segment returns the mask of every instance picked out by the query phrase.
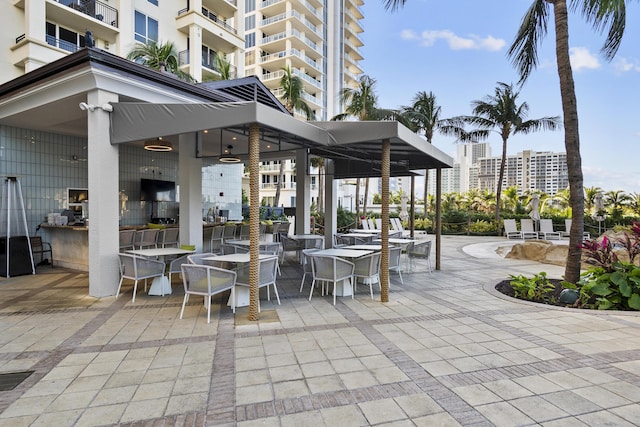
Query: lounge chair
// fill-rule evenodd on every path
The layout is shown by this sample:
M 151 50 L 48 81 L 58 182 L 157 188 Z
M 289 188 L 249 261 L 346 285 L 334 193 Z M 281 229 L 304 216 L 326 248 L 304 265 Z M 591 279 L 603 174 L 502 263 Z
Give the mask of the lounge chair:
M 522 233 L 517 229 L 516 220 L 514 219 L 504 219 L 504 224 L 505 234 L 507 238 L 508 239 L 512 239 L 516 238 L 518 239 L 522 239 Z
M 570 231 L 572 223 L 572 219 L 565 219 L 565 231 L 561 232 L 561 237 L 564 238 L 569 238 L 570 234 Z M 585 231 L 583 231 L 583 239 L 586 240 L 590 240 L 591 238 L 590 233 Z
M 560 240 L 562 234 L 558 231 L 554 231 L 553 224 L 551 219 L 540 219 L 540 235 L 543 239 L 548 240 Z
M 534 224 L 532 219 L 521 219 L 520 223 L 521 227 L 522 239 L 538 239 L 540 234 L 535 231 Z

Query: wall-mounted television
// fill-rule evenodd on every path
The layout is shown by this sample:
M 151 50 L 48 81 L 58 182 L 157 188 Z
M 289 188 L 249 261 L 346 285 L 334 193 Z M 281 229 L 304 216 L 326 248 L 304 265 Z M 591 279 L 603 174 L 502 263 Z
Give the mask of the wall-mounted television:
M 176 186 L 175 182 L 149 179 L 141 179 L 141 184 L 140 201 L 158 202 L 160 201 L 167 202 L 176 202 Z

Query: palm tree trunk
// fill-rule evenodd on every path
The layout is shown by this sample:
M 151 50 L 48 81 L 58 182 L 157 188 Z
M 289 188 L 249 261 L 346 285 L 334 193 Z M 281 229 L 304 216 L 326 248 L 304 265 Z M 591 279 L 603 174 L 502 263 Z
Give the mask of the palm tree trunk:
M 363 214 L 366 218 L 367 212 L 367 202 L 369 187 L 369 178 L 365 178 L 364 200 L 363 205 Z
M 496 200 L 495 219 L 498 230 L 501 230 L 500 221 L 500 213 L 501 199 L 502 183 L 504 175 L 504 171 L 506 162 L 507 138 L 503 137 L 503 141 L 502 154 L 499 172 L 499 178 L 497 183 L 496 196 Z
M 569 246 L 564 278 L 568 282 L 575 283 L 579 280 L 581 263 L 581 250 L 579 246 L 583 239 L 584 219 L 584 196 L 580 149 L 577 104 L 573 77 L 569 54 L 569 40 L 568 17 L 566 0 L 553 0 L 556 31 L 556 52 L 558 72 L 560 83 L 561 95 L 565 133 L 565 146 L 567 157 L 568 176 L 570 185 L 570 203 L 572 210 L 572 224 L 570 232 Z
M 274 199 L 274 207 L 275 207 L 279 206 L 279 202 L 281 191 L 282 182 L 284 177 L 284 160 L 280 160 L 279 174 L 278 181 L 276 185 L 276 191 Z

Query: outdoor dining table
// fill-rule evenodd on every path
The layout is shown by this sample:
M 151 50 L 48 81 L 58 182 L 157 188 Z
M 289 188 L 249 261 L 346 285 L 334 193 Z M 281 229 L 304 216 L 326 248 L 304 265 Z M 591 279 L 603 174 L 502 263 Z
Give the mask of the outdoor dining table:
M 243 264 L 250 263 L 250 253 L 236 253 L 234 254 L 228 254 L 203 258 L 203 260 L 212 262 Z M 234 291 L 236 299 L 235 307 L 240 307 L 249 306 L 250 302 L 250 291 L 249 287 L 236 285 Z M 259 260 L 272 257 L 274 255 L 266 254 L 259 254 Z M 231 307 L 231 301 L 229 298 L 227 305 Z
M 367 250 L 339 248 L 331 248 L 313 252 L 309 255 L 313 257 L 318 256 L 332 256 L 352 259 L 371 254 L 375 252 L 374 250 Z M 351 296 L 353 293 L 353 286 L 350 280 L 347 279 L 341 283 L 336 283 L 335 291 L 337 296 Z
M 378 229 L 371 230 L 361 229 L 350 229 L 349 232 L 352 233 L 371 234 L 381 234 L 382 232 L 382 230 Z
M 167 248 L 152 248 L 132 250 L 127 250 L 126 253 L 141 256 L 148 258 L 156 258 L 159 260 L 164 262 L 165 256 L 179 256 L 192 254 L 196 251 L 194 250 L 185 249 L 173 247 Z M 148 291 L 148 295 L 156 295 L 160 296 L 169 295 L 172 293 L 171 285 L 167 276 L 163 276 L 154 278 L 151 286 Z

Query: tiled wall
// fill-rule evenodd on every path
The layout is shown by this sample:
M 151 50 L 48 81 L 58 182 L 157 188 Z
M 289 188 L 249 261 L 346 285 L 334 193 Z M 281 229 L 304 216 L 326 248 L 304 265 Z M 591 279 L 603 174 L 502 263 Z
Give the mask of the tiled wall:
M 60 212 L 67 207 L 67 188 L 88 188 L 86 139 L 4 126 L 0 126 L 0 175 L 3 179 L 8 176 L 18 176 L 24 201 L 29 235 L 35 234 L 37 225 L 45 221 L 49 212 Z M 179 200 L 178 153 L 153 153 L 137 147 L 122 145 L 120 149 L 120 225 L 137 225 L 147 223 L 152 216 L 163 218 L 178 218 L 179 204 L 175 202 L 140 202 L 140 179 L 146 178 L 177 182 Z M 242 165 L 213 165 L 205 159 L 203 163 L 203 218 L 210 208 L 229 209 L 231 219 L 241 219 L 241 185 Z M 6 234 L 5 230 L 0 230 L 0 235 Z M 2 210 L 6 209 L 2 200 Z

